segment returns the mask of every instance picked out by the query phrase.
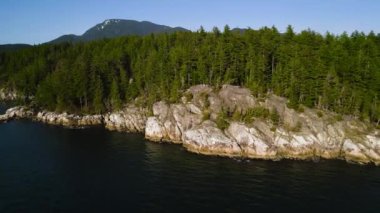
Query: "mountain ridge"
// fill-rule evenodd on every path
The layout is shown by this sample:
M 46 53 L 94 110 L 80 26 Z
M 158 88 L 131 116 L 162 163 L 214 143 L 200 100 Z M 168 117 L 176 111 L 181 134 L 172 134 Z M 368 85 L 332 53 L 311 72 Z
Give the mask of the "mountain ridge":
M 141 21 L 122 19 L 107 19 L 102 22 L 97 24 L 85 31 L 82 35 L 67 34 L 59 37 L 46 43 L 56 43 L 69 42 L 73 43 L 78 42 L 85 42 L 107 38 L 113 38 L 121 36 L 132 35 L 144 36 L 145 35 L 161 33 L 171 33 L 179 31 L 191 31 L 182 27 L 173 27 L 162 25 L 147 21 Z
M 26 48 L 32 47 L 33 45 L 18 43 L 14 43 L 16 44 L 1 44 L 0 47 L 0 53 L 5 52 L 11 52 Z
M 40 44 L 57 44 L 66 42 L 73 43 L 81 42 L 85 42 L 107 38 L 113 38 L 123 36 L 131 35 L 142 36 L 152 34 L 167 33 L 171 33 L 179 31 L 186 32 L 192 31 L 179 26 L 171 27 L 166 25 L 158 24 L 148 21 L 140 21 L 129 19 L 107 19 L 102 22 L 97 24 L 92 27 L 86 30 L 83 34 L 79 35 L 73 34 L 65 34 L 58 37 L 52 40 Z M 14 51 L 25 48 L 34 46 L 29 44 L 0 44 L 0 52 L 5 52 Z M 243 33 L 248 29 L 244 28 L 233 28 L 232 31 L 235 32 Z

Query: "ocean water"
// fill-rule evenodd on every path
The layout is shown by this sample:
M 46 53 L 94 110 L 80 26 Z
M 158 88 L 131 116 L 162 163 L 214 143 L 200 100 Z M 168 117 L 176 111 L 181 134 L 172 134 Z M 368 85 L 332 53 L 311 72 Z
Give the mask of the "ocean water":
M 178 145 L 153 143 L 145 140 L 141 134 L 111 132 L 102 128 L 72 129 L 52 126 L 25 120 L 18 120 L 0 124 L 0 212 L 184 212 L 322 212 L 380 212 L 380 168 L 372 165 L 363 166 L 350 164 L 337 160 L 323 160 L 317 163 L 306 161 L 284 160 L 276 162 L 261 160 L 234 159 L 199 155 L 188 152 Z M 0 110 L 5 110 L 3 105 Z

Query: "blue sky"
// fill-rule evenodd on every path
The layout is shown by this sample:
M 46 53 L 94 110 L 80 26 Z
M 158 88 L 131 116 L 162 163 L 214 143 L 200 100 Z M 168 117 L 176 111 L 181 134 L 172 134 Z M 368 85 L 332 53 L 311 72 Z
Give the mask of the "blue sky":
M 0 0 L 0 44 L 9 43 L 23 43 L 36 44 L 48 41 L 64 34 L 82 34 L 89 28 L 107 19 L 113 18 L 141 20 L 172 26 L 181 26 L 193 30 L 197 30 L 201 24 L 208 30 L 215 26 L 222 28 L 226 23 L 232 27 L 247 27 L 256 28 L 275 25 L 280 31 L 284 31 L 289 23 L 298 31 L 309 28 L 322 33 L 329 31 L 334 33 L 349 32 L 356 30 L 367 32 L 372 30 L 380 34 L 380 1 L 376 0 L 228 0 L 101 0 Z

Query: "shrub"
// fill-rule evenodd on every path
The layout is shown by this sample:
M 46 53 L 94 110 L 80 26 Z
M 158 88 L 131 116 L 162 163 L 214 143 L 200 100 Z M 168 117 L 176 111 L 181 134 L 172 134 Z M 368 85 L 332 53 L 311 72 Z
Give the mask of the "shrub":
M 229 124 L 227 120 L 227 113 L 223 110 L 222 109 L 220 113 L 219 111 L 216 121 L 217 127 L 222 130 L 226 129 L 227 127 L 228 129 Z
M 298 106 L 298 108 L 296 110 L 301 113 L 305 112 L 304 111 L 304 107 L 302 106 Z
M 242 112 L 238 110 L 234 110 L 233 114 L 232 115 L 232 120 L 237 121 L 242 121 L 243 117 L 243 116 Z
M 336 115 L 335 117 L 336 121 L 342 121 L 343 119 L 342 115 Z
M 184 98 L 185 97 L 187 102 L 188 102 L 192 101 L 193 97 L 193 94 L 189 92 L 188 92 L 184 94 Z
M 270 118 L 274 125 L 277 126 L 279 125 L 280 121 L 280 116 L 277 110 L 277 109 L 274 108 L 270 114 Z
M 244 113 L 240 112 L 236 112 L 236 109 L 232 117 L 235 119 L 233 120 L 238 120 L 242 121 L 246 123 L 250 123 L 254 121 L 254 118 L 262 118 L 266 119 L 270 115 L 269 110 L 265 108 L 260 106 L 261 107 L 255 107 L 247 109 Z
M 203 111 L 202 118 L 203 121 L 208 120 L 210 119 L 210 115 L 211 115 L 210 111 L 207 109 Z
M 200 99 L 202 102 L 203 104 L 204 102 L 204 107 L 207 108 L 210 106 L 210 103 L 208 99 L 209 98 L 209 94 L 205 92 L 202 92 L 200 95 Z
M 256 107 L 248 109 L 246 113 L 245 112 L 245 117 L 250 116 L 250 117 L 263 118 L 267 118 L 269 115 L 269 110 L 263 107 L 259 106 L 260 107 Z
M 147 115 L 148 117 L 153 116 L 154 116 L 153 109 L 152 107 L 148 107 Z
M 323 114 L 320 110 L 319 112 L 318 110 L 317 115 L 319 118 L 323 117 Z

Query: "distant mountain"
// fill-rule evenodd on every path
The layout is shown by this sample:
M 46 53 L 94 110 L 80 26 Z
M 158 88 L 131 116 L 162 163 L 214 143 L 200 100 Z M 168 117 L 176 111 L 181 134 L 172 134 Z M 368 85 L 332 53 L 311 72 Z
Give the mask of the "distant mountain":
M 232 32 L 243 33 L 247 31 L 249 29 L 245 28 L 234 28 L 233 27 Z
M 83 41 L 83 42 L 101 39 L 104 38 L 112 38 L 127 35 L 147 35 L 153 33 L 169 33 L 179 31 L 190 31 L 186 29 L 181 27 L 171 27 L 163 25 L 160 25 L 146 21 L 139 22 L 134 20 L 112 19 L 108 19 L 101 23 L 96 25 L 88 30 L 81 36 L 73 35 L 64 35 L 47 43 L 77 42 Z
M 10 52 L 15 51 L 26 48 L 32 47 L 32 45 L 24 44 L 3 44 L 5 45 L 0 45 L 0 53 L 3 52 Z
M 55 43 L 70 42 L 74 42 L 79 41 L 80 37 L 80 36 L 75 35 L 71 34 L 67 35 L 65 35 L 61 36 L 56 39 L 52 40 L 54 41 L 47 42 L 50 43 Z

